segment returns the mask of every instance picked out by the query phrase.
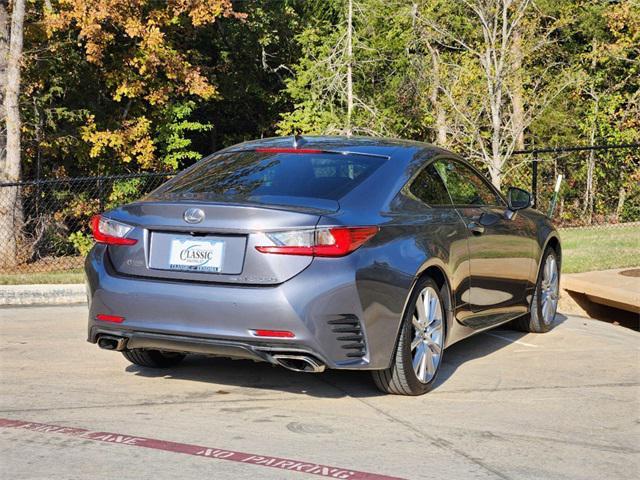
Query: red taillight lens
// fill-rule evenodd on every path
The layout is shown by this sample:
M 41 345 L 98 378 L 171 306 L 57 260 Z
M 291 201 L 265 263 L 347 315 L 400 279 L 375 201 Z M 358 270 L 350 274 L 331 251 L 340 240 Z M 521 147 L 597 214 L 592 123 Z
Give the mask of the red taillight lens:
M 299 230 L 280 232 L 274 232 L 266 234 L 276 245 L 266 246 L 256 246 L 257 250 L 263 253 L 325 257 L 339 257 L 347 255 L 361 246 L 379 231 L 378 227 L 367 226 L 365 227 L 343 227 L 321 228 L 310 230 Z
M 328 230 L 335 241 L 332 243 L 320 243 L 315 246 L 314 253 L 315 256 L 325 257 L 342 256 L 352 252 L 361 246 L 378 232 L 378 227 L 341 227 Z
M 262 253 L 269 253 L 278 254 L 291 255 L 314 256 L 314 247 L 310 246 L 256 246 L 256 250 Z
M 261 337 L 284 338 L 293 338 L 295 337 L 294 333 L 290 331 L 269 330 L 265 330 L 259 329 L 261 330 L 252 330 L 251 333 L 255 336 Z
M 102 314 L 97 314 L 96 317 L 97 320 L 114 323 L 122 323 L 125 319 L 125 318 L 121 316 Z
M 133 245 L 137 243 L 137 239 L 126 238 L 126 235 L 133 230 L 132 226 L 110 219 L 100 215 L 95 215 L 91 221 L 92 233 L 96 242 L 112 245 Z

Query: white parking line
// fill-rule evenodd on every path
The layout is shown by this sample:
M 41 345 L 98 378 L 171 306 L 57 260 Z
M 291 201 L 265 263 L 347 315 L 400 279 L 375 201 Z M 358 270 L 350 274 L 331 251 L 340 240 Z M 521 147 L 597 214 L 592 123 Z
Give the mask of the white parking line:
M 525 346 L 534 348 L 538 348 L 540 346 L 538 345 L 532 344 L 525 342 L 519 340 L 513 339 L 493 333 L 487 332 L 483 332 L 487 335 L 497 338 L 501 339 L 510 343 L 513 343 Z

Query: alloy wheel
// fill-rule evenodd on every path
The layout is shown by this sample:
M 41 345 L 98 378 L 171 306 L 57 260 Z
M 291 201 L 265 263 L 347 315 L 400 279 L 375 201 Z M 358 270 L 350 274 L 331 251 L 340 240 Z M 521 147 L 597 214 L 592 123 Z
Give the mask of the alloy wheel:
M 557 262 L 555 256 L 551 254 L 546 258 L 541 281 L 540 293 L 541 295 L 541 306 L 542 320 L 547 326 L 554 320 L 559 297 L 559 280 Z
M 412 336 L 411 347 L 413 367 L 417 377 L 422 383 L 427 383 L 432 380 L 437 371 L 442 355 L 444 337 L 443 332 L 443 314 L 440 300 L 435 288 L 428 286 L 420 292 L 416 301 L 414 314 L 412 318 Z

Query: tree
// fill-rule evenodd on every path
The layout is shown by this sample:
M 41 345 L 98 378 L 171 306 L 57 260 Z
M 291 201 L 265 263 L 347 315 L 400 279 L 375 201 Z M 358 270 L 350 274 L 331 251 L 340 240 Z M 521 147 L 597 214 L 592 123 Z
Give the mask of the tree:
M 294 101 L 294 111 L 284 113 L 279 124 L 279 134 L 303 133 L 312 134 L 343 134 L 352 132 L 353 112 L 353 50 L 354 36 L 352 0 L 345 1 L 331 1 L 323 5 L 319 2 L 310 4 L 307 11 L 313 15 L 319 15 L 295 38 L 302 48 L 302 54 L 297 64 L 293 66 L 294 76 L 287 81 L 287 92 Z
M 60 0 L 57 10 L 47 13 L 46 20 L 50 36 L 74 33 L 83 45 L 87 62 L 98 69 L 110 109 L 93 109 L 80 133 L 83 140 L 91 146 L 89 157 L 97 158 L 109 155 L 119 162 L 145 169 L 153 168 L 176 169 L 180 160 L 194 158 L 194 154 L 187 149 L 191 142 L 182 135 L 186 132 L 207 130 L 211 127 L 207 122 L 187 121 L 186 112 L 192 113 L 198 105 L 194 102 L 211 100 L 218 94 L 216 87 L 202 72 L 202 68 L 194 63 L 201 60 L 189 43 L 195 31 L 211 24 L 221 17 L 243 17 L 233 11 L 230 0 L 208 0 L 157 2 L 146 0 L 132 2 L 128 0 L 102 0 L 95 2 L 88 9 L 85 0 Z M 172 137 L 167 137 L 165 124 L 168 118 L 178 122 Z M 173 137 L 173 141 L 162 153 L 157 150 L 164 145 L 156 141 L 158 135 L 165 140 Z M 176 152 L 176 148 L 181 148 L 183 153 Z
M 413 3 L 411 11 L 412 25 L 414 36 L 407 49 L 412 63 L 411 67 L 414 74 L 409 77 L 414 89 L 416 100 L 423 96 L 430 102 L 423 107 L 423 115 L 430 119 L 429 124 L 436 133 L 431 135 L 430 140 L 441 146 L 446 146 L 448 133 L 447 120 L 447 113 L 444 104 L 446 100 L 443 94 L 442 73 L 443 67 L 443 57 L 446 53 L 439 44 L 435 35 L 420 22 L 420 7 L 419 3 Z M 425 96 L 421 92 L 426 92 Z
M 451 146 L 460 148 L 469 156 L 480 161 L 487 169 L 494 185 L 500 188 L 507 163 L 515 149 L 523 147 L 523 133 L 529 125 L 568 84 L 561 76 L 558 80 L 556 64 L 551 62 L 539 69 L 537 77 L 523 78 L 523 61 L 528 55 L 532 57 L 551 43 L 549 39 L 550 33 L 558 27 L 554 20 L 545 25 L 545 16 L 534 10 L 531 0 L 466 0 L 459 3 L 449 3 L 437 9 L 431 1 L 418 18 L 426 27 L 428 44 L 437 43 L 454 61 L 449 63 L 446 77 L 440 79 L 440 89 L 448 103 Z M 524 99 L 525 87 L 528 95 Z
M 511 44 L 511 54 L 513 65 L 513 73 L 511 93 L 511 101 L 513 129 L 515 133 L 515 139 L 514 148 L 517 150 L 525 150 L 525 137 L 526 125 L 524 105 L 523 76 L 523 64 L 524 56 L 523 49 L 522 28 L 518 26 L 514 29 L 513 36 L 513 40 Z
M 328 0 L 237 1 L 223 0 L 95 0 L 89 3 L 84 0 L 30 0 L 25 13 L 20 85 L 21 171 L 23 178 L 171 170 L 190 165 L 204 154 L 250 138 L 293 133 L 384 135 L 433 142 L 459 152 L 490 173 L 496 185 L 519 179 L 531 158 L 509 156 L 511 151 L 524 147 L 639 141 L 638 0 L 607 2 L 592 0 Z M 629 150 L 539 162 L 541 179 L 564 172 L 567 216 L 600 219 L 603 211 L 616 211 L 619 219 L 637 218 L 637 160 Z M 83 219 L 95 210 L 96 199 L 88 194 L 59 202 L 69 208 L 48 223 L 67 240 L 69 219 Z M 21 200 L 25 214 L 21 246 L 38 235 L 29 207 L 37 194 L 25 189 Z M 0 10 L 0 49 L 9 47 L 7 1 Z M 135 187 L 115 185 L 118 201 L 136 196 Z M 17 217 L 8 224 L 14 238 Z M 56 242 L 65 253 L 68 243 Z M 6 84 L 0 89 L 4 106 Z
M 20 180 L 21 164 L 21 146 L 20 142 L 21 128 L 19 107 L 20 75 L 23 45 L 23 26 L 25 11 L 25 0 L 13 0 L 11 16 L 10 38 L 6 64 L 6 77 L 3 72 L 4 90 L 4 110 L 6 130 L 6 146 L 0 167 L 0 181 L 7 182 L 16 182 Z M 19 236 L 22 217 L 22 212 L 19 187 L 5 187 L 0 189 L 0 257 L 0 267 L 5 268 L 14 266 L 18 260 Z M 6 3 L 1 7 L 0 20 L 6 17 Z M 6 27 L 0 27 L 2 34 L 6 39 Z
M 398 134 L 405 122 L 401 112 L 404 104 L 398 105 L 399 79 L 406 70 L 407 59 L 404 50 L 410 31 L 410 17 L 398 15 L 398 3 L 381 0 L 334 0 L 308 3 L 306 28 L 295 38 L 301 49 L 300 59 L 293 67 L 294 76 L 286 82 L 286 91 L 295 106 L 291 111 L 282 113 L 278 133 L 283 134 L 301 133 L 338 135 L 351 134 L 379 136 Z M 408 14 L 406 8 L 400 9 Z
M 635 0 L 622 0 L 618 2 L 602 2 L 565 0 L 560 2 L 550 1 L 543 5 L 545 13 L 563 19 L 563 27 L 553 36 L 554 46 L 548 57 L 561 62 L 565 71 L 571 75 L 572 81 L 562 96 L 556 97 L 550 107 L 532 123 L 529 136 L 540 145 L 600 145 L 634 143 L 640 142 L 640 72 L 637 60 L 640 50 L 640 4 Z M 541 177 L 552 177 L 559 173 L 564 175 L 562 220 L 572 223 L 631 221 L 640 218 L 640 166 L 637 149 L 617 149 L 609 151 L 592 151 L 555 157 L 539 164 Z M 549 59 L 535 59 L 535 64 L 545 64 Z M 525 65 L 526 70 L 531 70 L 533 66 Z
M 9 44 L 9 17 L 7 9 L 8 5 L 8 0 L 0 0 L 0 165 L 4 165 L 6 152 L 6 119 L 4 103 L 4 99 L 6 91 L 7 67 Z
M 346 40 L 346 95 L 347 107 L 345 132 L 348 136 L 352 135 L 353 96 L 353 36 L 354 32 L 353 17 L 353 0 L 347 0 L 347 13 Z
M 588 139 L 590 144 L 631 143 L 640 141 L 640 68 L 637 60 L 640 53 L 640 3 L 632 0 L 624 0 L 612 5 L 592 5 L 581 20 L 587 22 L 590 38 L 583 51 L 576 56 L 583 80 L 576 86 L 576 93 L 581 96 L 586 106 L 577 126 Z M 640 197 L 640 189 L 637 185 L 640 167 L 637 157 L 631 152 L 605 153 L 596 157 L 596 152 L 590 151 L 583 170 L 585 184 L 581 216 L 585 223 L 592 223 L 599 197 L 603 198 L 599 203 L 606 203 L 608 199 L 617 197 L 615 209 L 611 206 L 605 210 L 616 213 L 616 217 L 623 216 L 628 193 Z
M 285 83 L 291 75 L 293 65 L 300 56 L 300 46 L 293 40 L 308 24 L 306 9 L 311 7 L 307 2 L 289 1 L 266 2 L 259 0 L 250 0 L 234 4 L 237 11 L 246 16 L 241 22 L 233 18 L 223 18 L 214 23 L 198 29 L 192 37 L 191 46 L 205 62 L 201 64 L 204 74 L 214 79 L 219 95 L 208 101 L 201 101 L 195 114 L 196 118 L 205 119 L 213 124 L 213 128 L 204 135 L 200 135 L 193 141 L 201 152 L 212 152 L 222 147 L 250 139 L 274 135 L 281 112 L 291 109 L 291 100 L 285 89 Z

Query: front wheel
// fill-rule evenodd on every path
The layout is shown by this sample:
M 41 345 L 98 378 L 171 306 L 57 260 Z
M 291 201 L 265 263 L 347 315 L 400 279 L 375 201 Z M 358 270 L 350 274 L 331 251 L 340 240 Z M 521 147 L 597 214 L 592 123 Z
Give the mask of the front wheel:
M 408 308 L 403 319 L 401 330 L 392 365 L 387 369 L 372 372 L 374 381 L 379 389 L 386 393 L 405 395 L 421 395 L 432 389 L 441 363 L 444 349 L 445 329 L 445 310 L 440 290 L 434 280 L 430 278 L 423 278 L 416 286 L 408 304 L 413 308 Z
M 559 297 L 559 271 L 557 255 L 553 248 L 547 247 L 543 256 L 534 294 L 530 308 L 530 313 L 516 321 L 516 327 L 522 331 L 534 333 L 544 333 L 550 330 L 556 313 Z

